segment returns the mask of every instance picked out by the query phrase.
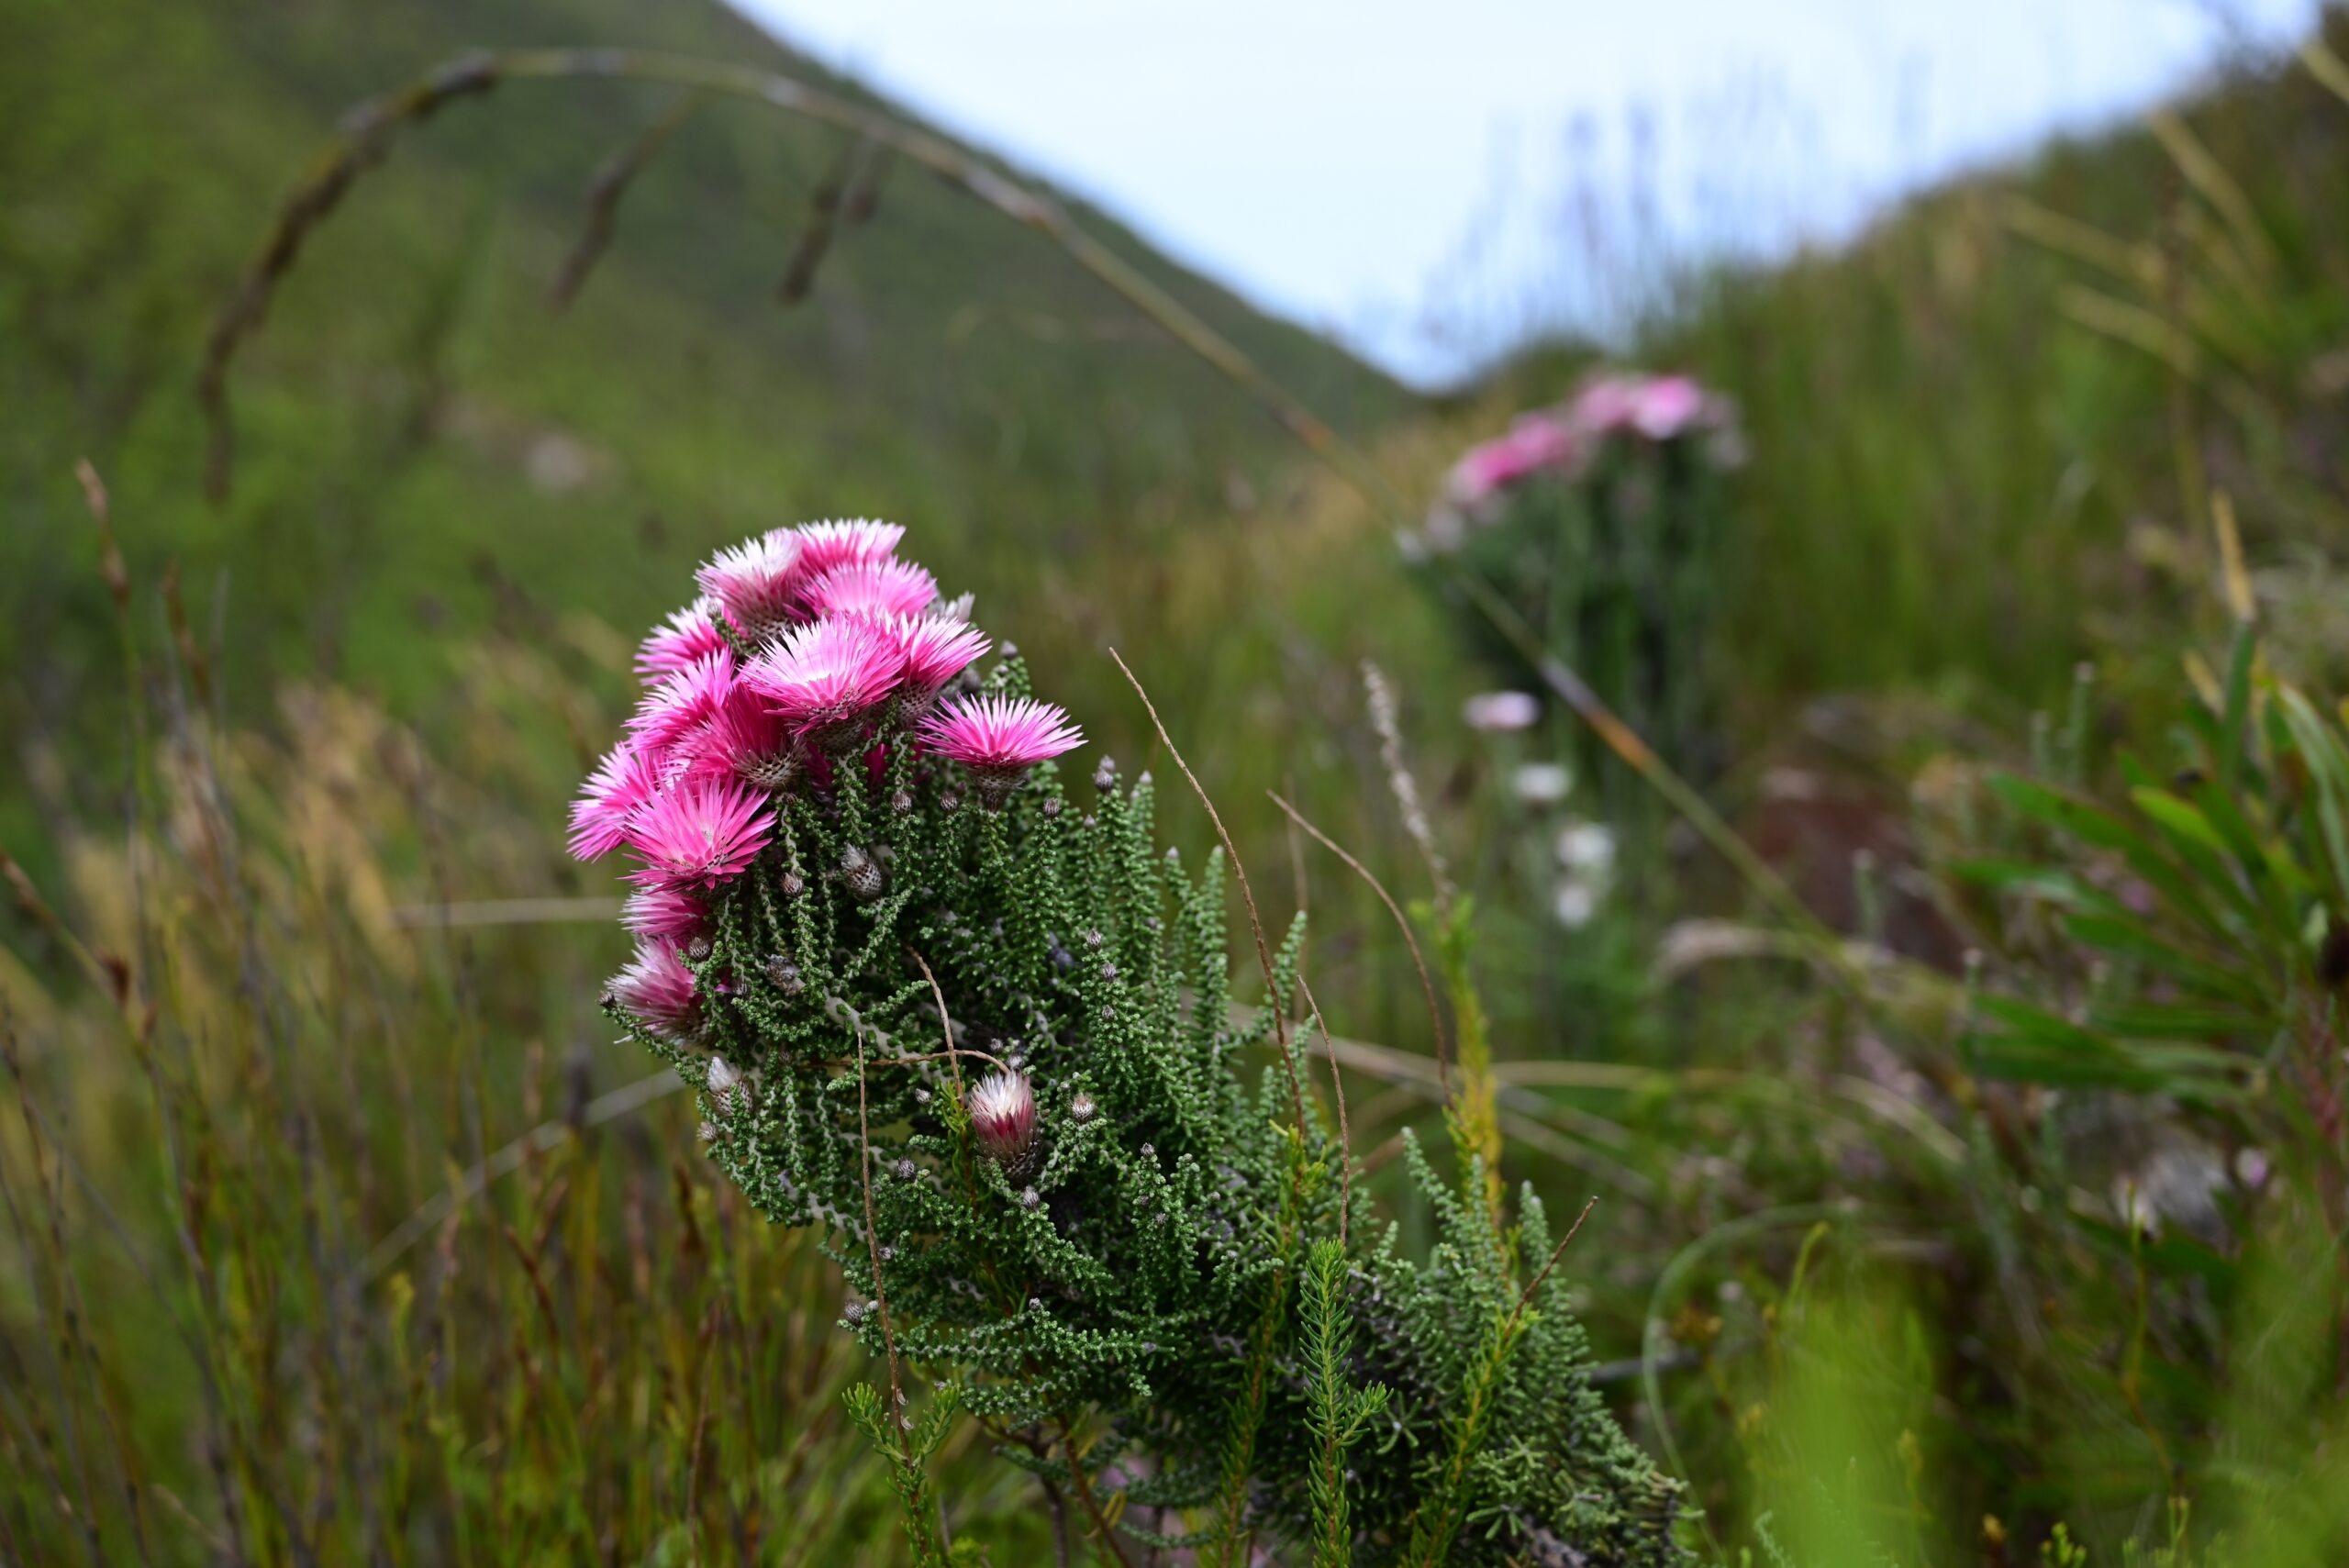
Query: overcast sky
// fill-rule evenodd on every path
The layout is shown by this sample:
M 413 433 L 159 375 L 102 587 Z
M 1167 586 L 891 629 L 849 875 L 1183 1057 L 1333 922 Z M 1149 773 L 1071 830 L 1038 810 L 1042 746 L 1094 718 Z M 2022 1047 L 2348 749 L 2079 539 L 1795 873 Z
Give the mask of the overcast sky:
M 1893 195 L 1952 170 L 2016 154 L 2053 130 L 2109 124 L 2177 89 L 2232 47 L 2285 44 L 2313 20 L 2316 0 L 734 0 L 798 47 L 1104 206 L 1184 261 L 1423 384 L 1452 377 L 1542 319 L 1620 317 L 1661 261 L 1728 249 L 1767 253 L 1846 233 Z

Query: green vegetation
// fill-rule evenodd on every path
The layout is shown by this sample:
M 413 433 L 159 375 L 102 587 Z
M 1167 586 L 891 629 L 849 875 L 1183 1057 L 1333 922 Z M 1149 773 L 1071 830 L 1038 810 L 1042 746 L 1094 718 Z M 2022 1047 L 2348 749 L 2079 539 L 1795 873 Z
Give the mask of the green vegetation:
M 0 992 L 9 1113 L 0 1128 L 0 1556 L 14 1561 L 905 1561 L 931 1526 L 952 1560 L 1026 1564 L 1142 1519 L 1145 1477 L 1105 1464 L 1082 1480 L 926 1395 L 908 1466 L 841 1317 L 839 1268 L 801 1233 L 768 1226 L 697 1151 L 688 1108 L 594 1009 L 622 951 L 606 880 L 562 856 L 562 803 L 629 700 L 628 639 L 712 546 L 809 514 L 892 515 L 1131 773 L 1166 763 L 1105 646 L 1122 649 L 1220 809 L 1274 929 L 1311 906 L 1301 961 L 1347 1076 L 1358 1203 L 1397 1221 L 1406 1256 L 1460 1234 L 1512 1259 L 1543 1249 L 1490 1223 L 1472 1172 L 1442 1154 L 1413 1182 L 1410 1130 L 1448 1150 L 1437 1033 L 1473 1036 L 1454 1129 L 1552 1202 L 1600 1196 L 1554 1281 L 1589 1335 L 1597 1394 L 1700 1510 L 1684 1543 L 1722 1562 L 2311 1564 L 2339 1561 L 2343 930 L 2349 928 L 2349 634 L 2334 594 L 2349 483 L 2349 72 L 2336 57 L 2238 74 L 2173 116 L 1923 197 L 1842 253 L 1687 280 L 1640 355 L 1734 395 L 1753 458 L 1725 479 L 1708 706 L 1724 716 L 1711 797 L 1825 927 L 1794 926 L 1676 830 L 1638 889 L 1568 936 L 1552 918 L 1552 823 L 1510 793 L 1511 767 L 1569 753 L 1564 717 L 1500 739 L 1461 730 L 1460 700 L 1487 682 L 1393 549 L 1397 522 L 1287 446 L 1275 422 L 1046 244 L 902 163 L 874 185 L 842 136 L 736 105 L 698 105 L 626 193 L 610 250 L 567 312 L 550 306 L 599 164 L 678 106 L 659 88 L 518 82 L 449 107 L 360 180 L 288 279 L 235 380 L 236 486 L 211 506 L 195 379 L 206 326 L 337 114 L 471 45 L 614 40 L 791 63 L 718 11 L 582 0 L 132 7 L 0 0 L 0 461 L 2 846 L 11 854 Z M 1432 496 L 1453 455 L 1589 367 L 1576 346 L 1532 350 L 1468 395 L 1427 405 L 1080 214 L 1338 427 L 1409 495 Z M 1379 1456 L 1321 1253 L 1299 1252 L 1291 1485 L 1326 1562 Z M 1500 1319 L 1443 1419 L 1483 1487 L 1546 1488 Z M 1419 913 L 1428 985 L 1379 895 L 1264 797 L 1275 788 Z M 828 179 L 850 192 L 807 299 L 776 301 Z M 111 487 L 119 572 L 100 549 L 72 464 L 86 454 Z M 1188 853 L 1209 841 L 1197 806 L 1166 791 L 1162 829 Z M 1401 695 L 1390 737 L 1365 709 L 1364 658 Z M 1464 1489 L 1412 1528 L 1485 1530 Z

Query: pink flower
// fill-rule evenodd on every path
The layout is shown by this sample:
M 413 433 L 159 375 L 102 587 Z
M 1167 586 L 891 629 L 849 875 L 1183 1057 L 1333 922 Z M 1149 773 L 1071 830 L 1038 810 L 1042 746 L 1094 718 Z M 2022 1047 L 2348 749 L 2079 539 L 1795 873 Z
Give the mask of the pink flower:
M 974 775 L 982 800 L 991 807 L 1001 806 L 1029 767 L 1082 745 L 1082 734 L 1061 708 L 1029 698 L 982 695 L 961 700 L 924 719 L 921 736 L 940 753 L 969 769 Z
M 690 732 L 708 722 L 726 702 L 735 684 L 734 659 L 730 651 L 721 647 L 667 677 L 644 695 L 628 726 L 637 744 L 656 756 L 664 753 Z
M 1448 484 L 1451 495 L 1459 505 L 1474 506 L 1497 491 L 1545 469 L 1572 467 L 1585 453 L 1580 432 L 1549 414 L 1537 412 L 1520 417 L 1508 433 L 1471 449 L 1456 464 Z
M 697 900 L 684 893 L 662 887 L 643 887 L 630 894 L 624 902 L 620 922 L 629 930 L 640 938 L 682 940 L 699 933 L 707 924 L 707 909 Z
M 632 960 L 610 981 L 609 995 L 647 1028 L 672 1037 L 687 1038 L 696 1030 L 700 1021 L 695 978 L 682 961 L 674 946 L 662 940 L 640 943 Z
M 1539 700 L 1529 694 L 1513 690 L 1478 694 L 1469 698 L 1464 706 L 1464 719 L 1471 728 L 1488 733 L 1526 729 L 1538 721 L 1541 712 Z
M 571 811 L 569 848 L 575 858 L 590 862 L 612 851 L 623 842 L 629 817 L 658 793 L 664 778 L 659 763 L 632 741 L 624 741 L 606 756 L 584 782 Z
M 696 778 L 740 778 L 763 790 L 780 790 L 791 782 L 799 769 L 800 751 L 794 727 L 775 711 L 767 699 L 745 680 L 733 685 L 707 721 L 680 739 L 675 751 L 684 760 L 685 776 Z
M 867 519 L 821 521 L 801 525 L 790 532 L 796 540 L 804 571 L 813 575 L 844 566 L 867 564 L 889 558 L 906 532 L 902 526 Z
M 1708 411 L 1708 398 L 1696 383 L 1688 377 L 1675 375 L 1651 379 L 1639 388 L 1630 416 L 1631 426 L 1653 441 L 1671 439 L 1699 422 Z
M 625 840 L 644 863 L 632 876 L 639 884 L 675 891 L 713 887 L 745 870 L 769 840 L 775 822 L 762 794 L 735 780 L 685 779 L 658 795 L 630 817 Z
M 780 635 L 801 617 L 796 614 L 797 596 L 810 572 L 797 536 L 789 530 L 775 530 L 720 552 L 696 573 L 697 582 L 752 641 L 765 641 Z
M 1566 409 L 1568 421 L 1592 435 L 1603 435 L 1630 424 L 1639 407 L 1645 382 L 1640 377 L 1603 373 L 1586 382 Z
M 821 574 L 807 584 L 803 595 L 803 606 L 814 617 L 860 613 L 880 616 L 914 616 L 924 612 L 938 597 L 937 583 L 930 573 L 916 563 L 892 559 L 836 567 Z
M 666 624 L 654 629 L 641 643 L 635 665 L 639 673 L 648 684 L 688 667 L 698 660 L 728 647 L 718 630 L 715 617 L 720 613 L 717 600 L 705 595 L 685 608 L 672 613 Z
M 882 623 L 893 639 L 903 662 L 903 681 L 909 694 L 926 702 L 990 649 L 989 639 L 975 628 L 961 621 L 940 617 L 894 617 Z
M 974 1134 L 984 1153 L 1005 1165 L 1017 1166 L 1028 1153 L 1033 1140 L 1036 1111 L 1031 1085 L 1023 1073 L 998 1070 L 979 1082 L 970 1092 L 966 1103 Z
M 793 729 L 822 739 L 862 717 L 889 695 L 904 666 L 896 640 L 882 626 L 859 616 L 820 621 L 796 630 L 776 646 L 764 651 L 745 673 L 744 680 Z

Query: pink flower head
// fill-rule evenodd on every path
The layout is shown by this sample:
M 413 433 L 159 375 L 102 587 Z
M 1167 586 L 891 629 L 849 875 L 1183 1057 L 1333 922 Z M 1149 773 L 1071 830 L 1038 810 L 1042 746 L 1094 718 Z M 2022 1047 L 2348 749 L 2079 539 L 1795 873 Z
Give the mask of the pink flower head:
M 961 700 L 923 720 L 922 736 L 940 753 L 969 769 L 974 775 L 982 800 L 992 808 L 1001 806 L 1029 767 L 1082 745 L 1082 734 L 1061 708 L 1029 698 L 982 695 Z
M 1452 497 L 1462 506 L 1475 506 L 1496 492 L 1545 469 L 1570 467 L 1581 460 L 1585 447 L 1579 431 L 1549 414 L 1538 412 L 1522 416 L 1507 434 L 1471 449 L 1456 464 L 1448 484 Z
M 747 680 L 736 684 L 705 723 L 678 740 L 676 751 L 685 760 L 685 773 L 693 778 L 740 778 L 759 788 L 773 791 L 785 787 L 798 773 L 801 753 L 795 729 Z
M 708 912 L 702 903 L 685 893 L 664 887 L 643 887 L 630 894 L 623 903 L 621 924 L 640 938 L 682 940 L 698 934 L 706 926 Z
M 584 783 L 571 811 L 569 847 L 575 858 L 589 862 L 610 852 L 623 842 L 630 817 L 658 793 L 663 781 L 662 770 L 655 760 L 632 741 L 624 741 L 606 756 Z
M 1638 388 L 1630 415 L 1630 425 L 1648 439 L 1660 441 L 1671 439 L 1698 424 L 1708 413 L 1708 398 L 1696 382 L 1685 375 L 1652 378 Z
M 794 631 L 778 645 L 764 651 L 745 673 L 745 681 L 795 730 L 829 740 L 890 695 L 904 665 L 895 639 L 883 626 L 860 616 L 819 621 Z
M 924 612 L 938 597 L 937 583 L 929 572 L 913 562 L 886 558 L 874 561 L 836 567 L 811 580 L 804 592 L 802 603 L 806 610 L 815 617 L 860 613 L 880 616 L 914 616 Z
M 1641 405 L 1645 383 L 1641 377 L 1603 373 L 1586 382 L 1566 408 L 1568 421 L 1592 435 L 1603 435 L 1630 425 Z
M 648 684 L 683 670 L 702 658 L 728 648 L 716 621 L 721 612 L 717 600 L 705 595 L 689 606 L 674 612 L 663 626 L 655 628 L 641 643 L 635 665 L 639 673 Z
M 639 884 L 677 891 L 713 887 L 745 870 L 769 840 L 775 822 L 763 795 L 737 780 L 683 779 L 638 811 L 629 824 L 626 840 L 644 863 L 632 876 Z
M 964 622 L 938 617 L 894 617 L 882 623 L 893 639 L 903 662 L 903 681 L 909 695 L 926 703 L 979 657 L 986 653 L 991 644 L 985 635 Z
M 789 532 L 796 541 L 804 572 L 814 575 L 845 566 L 874 563 L 890 557 L 906 532 L 902 526 L 867 519 L 821 521 L 801 525 Z
M 775 530 L 720 552 L 696 572 L 697 582 L 751 641 L 763 642 L 781 635 L 800 618 L 796 613 L 797 595 L 810 571 L 796 534 L 787 530 Z
M 1497 691 L 1475 695 L 1464 706 L 1464 719 L 1471 728 L 1488 733 L 1520 730 L 1531 727 L 1541 717 L 1539 699 L 1527 693 L 1513 691 Z
M 1036 1110 L 1031 1085 L 1023 1073 L 998 1070 L 979 1082 L 970 1092 L 965 1105 L 982 1151 L 1003 1165 L 1016 1166 L 1022 1162 L 1033 1141 Z
M 695 978 L 672 944 L 663 940 L 640 941 L 631 961 L 610 981 L 609 996 L 647 1028 L 671 1037 L 686 1038 L 696 1032 L 700 1021 Z
M 732 651 L 721 647 L 665 678 L 643 696 L 628 727 L 639 745 L 655 755 L 663 753 L 695 729 L 707 723 L 724 706 L 736 683 Z

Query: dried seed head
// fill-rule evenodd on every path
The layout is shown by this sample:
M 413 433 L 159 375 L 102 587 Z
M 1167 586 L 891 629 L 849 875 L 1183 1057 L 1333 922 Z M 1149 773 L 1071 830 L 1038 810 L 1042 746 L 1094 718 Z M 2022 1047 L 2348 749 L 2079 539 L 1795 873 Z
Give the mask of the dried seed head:
M 940 806 L 942 811 L 950 814 L 958 810 L 961 804 L 961 796 L 954 792 L 950 790 L 942 793 L 940 797 Z
M 714 1124 L 704 1120 L 698 1125 L 697 1133 L 699 1140 L 704 1143 L 715 1143 L 718 1137 L 718 1130 Z
M 993 1073 L 973 1088 L 967 1103 L 973 1127 L 983 1151 L 1004 1165 L 1015 1164 L 1027 1155 L 1034 1137 L 1035 1107 L 1032 1089 L 1025 1074 L 1013 1070 Z
M 1080 1092 L 1070 1104 L 1070 1116 L 1079 1124 L 1089 1122 L 1097 1113 L 1097 1106 L 1088 1094 Z
M 804 975 L 798 965 L 785 955 L 774 954 L 766 961 L 765 973 L 770 982 L 779 990 L 787 995 L 797 995 L 805 991 L 806 985 Z
M 714 1058 L 708 1066 L 706 1081 L 709 1093 L 721 1097 L 727 1095 L 740 1081 L 740 1075 L 721 1058 Z
M 852 896 L 862 903 L 871 903 L 881 897 L 885 889 L 885 875 L 875 859 L 861 847 L 850 845 L 842 851 L 840 867 L 842 882 Z

